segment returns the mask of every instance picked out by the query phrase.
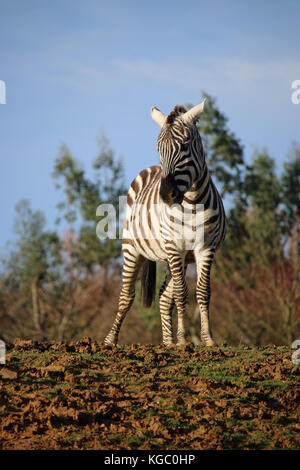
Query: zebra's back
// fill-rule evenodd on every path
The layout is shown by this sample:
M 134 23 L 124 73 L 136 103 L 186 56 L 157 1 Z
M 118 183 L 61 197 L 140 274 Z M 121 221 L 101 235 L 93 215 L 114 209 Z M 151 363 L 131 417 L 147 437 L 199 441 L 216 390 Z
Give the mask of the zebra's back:
M 161 207 L 159 193 L 161 173 L 161 165 L 155 165 L 141 171 L 137 177 L 132 182 L 127 195 L 127 205 L 126 218 L 123 233 L 123 250 L 128 245 L 134 246 L 138 252 L 146 258 L 155 261 L 166 263 L 167 259 L 160 233 L 160 228 L 159 224 Z

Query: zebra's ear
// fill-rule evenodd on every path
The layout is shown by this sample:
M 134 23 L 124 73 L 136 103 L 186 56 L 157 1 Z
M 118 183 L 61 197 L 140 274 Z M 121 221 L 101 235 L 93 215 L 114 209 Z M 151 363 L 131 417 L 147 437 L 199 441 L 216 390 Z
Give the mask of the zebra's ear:
M 203 112 L 206 100 L 206 97 L 201 103 L 195 106 L 188 111 L 184 114 L 181 117 L 185 123 L 191 125 L 195 124 L 200 117 L 201 113 Z
M 162 128 L 166 121 L 167 117 L 164 113 L 163 113 L 157 108 L 153 106 L 151 109 L 151 116 L 154 121 Z

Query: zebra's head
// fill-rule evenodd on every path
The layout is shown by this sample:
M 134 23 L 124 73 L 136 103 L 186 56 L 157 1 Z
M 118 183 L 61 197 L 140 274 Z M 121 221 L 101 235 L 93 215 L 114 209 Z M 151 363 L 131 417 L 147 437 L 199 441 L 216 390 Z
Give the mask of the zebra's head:
M 151 115 L 153 119 L 161 128 L 157 141 L 157 145 L 160 156 L 160 160 L 162 168 L 162 173 L 160 191 L 160 195 L 163 201 L 170 206 L 176 203 L 181 204 L 185 193 L 190 189 L 196 179 L 199 177 L 204 158 L 201 138 L 195 124 L 200 117 L 205 105 L 205 100 L 198 105 L 187 111 L 183 106 L 176 106 L 171 113 L 167 116 L 155 107 L 151 107 Z

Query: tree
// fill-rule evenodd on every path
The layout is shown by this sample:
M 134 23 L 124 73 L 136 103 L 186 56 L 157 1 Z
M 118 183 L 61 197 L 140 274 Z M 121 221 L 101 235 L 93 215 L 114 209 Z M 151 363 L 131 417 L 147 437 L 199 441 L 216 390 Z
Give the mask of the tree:
M 285 241 L 287 241 L 291 236 L 296 237 L 297 241 L 298 250 L 300 250 L 300 171 L 300 148 L 294 141 L 289 151 L 287 161 L 283 164 L 283 168 L 281 174 L 281 219 Z
M 45 230 L 45 217 L 41 211 L 33 211 L 28 200 L 21 200 L 16 207 L 16 214 L 14 224 L 14 229 L 17 237 L 12 250 L 4 261 L 4 265 L 6 269 L 6 285 L 12 288 L 25 293 L 24 299 L 27 298 L 31 305 L 32 319 L 33 324 L 36 334 L 40 334 L 42 330 L 42 321 L 40 307 L 40 298 L 39 291 L 41 287 L 59 276 L 59 268 L 62 262 L 60 250 L 61 249 L 60 240 L 55 232 Z
M 284 162 L 280 173 L 276 171 L 274 159 L 268 153 L 266 149 L 255 150 L 250 163 L 246 165 L 242 184 L 245 204 L 241 205 L 237 199 L 228 212 L 228 232 L 225 244 L 225 251 L 239 254 L 239 250 L 249 236 L 256 236 L 264 245 L 271 255 L 280 246 L 283 255 L 287 243 L 292 236 L 299 236 L 300 198 L 300 149 L 294 143 L 288 157 L 288 161 Z
M 212 291 L 216 291 L 215 304 L 218 325 L 227 325 L 221 336 L 228 335 L 227 339 L 234 343 L 239 336 L 240 341 L 256 345 L 270 343 L 290 345 L 292 340 L 299 336 L 300 330 L 299 314 L 300 302 L 300 258 L 299 225 L 300 153 L 298 147 L 294 145 L 288 161 L 284 163 L 280 174 L 276 173 L 274 159 L 264 150 L 255 152 L 245 175 L 244 186 L 247 199 L 247 210 L 240 214 L 238 225 L 232 217 L 235 208 L 230 212 L 228 236 L 222 249 L 217 255 L 213 273 L 214 285 Z M 242 225 L 243 230 L 235 230 Z
M 282 344 L 291 345 L 292 340 L 299 337 L 300 330 L 300 252 L 294 248 L 284 254 L 282 243 L 266 243 L 265 234 L 254 229 L 250 217 L 246 226 L 249 235 L 243 239 L 239 247 L 232 254 L 221 250 L 216 257 L 216 262 L 213 269 L 212 297 L 213 327 L 216 331 L 218 337 L 227 340 L 231 344 L 246 343 L 254 345 L 272 344 Z
M 218 110 L 215 99 L 207 95 L 206 111 L 202 116 L 199 127 L 209 168 L 223 196 L 229 203 L 227 211 L 228 230 L 225 242 L 216 255 L 212 273 L 212 310 L 216 309 L 214 315 L 217 320 L 215 325 L 218 336 L 231 342 L 245 341 L 251 344 L 262 344 L 273 341 L 278 344 L 289 344 L 294 334 L 299 335 L 299 279 L 300 267 L 299 262 L 300 236 L 300 148 L 295 144 L 291 147 L 288 160 L 283 165 L 281 172 L 276 171 L 275 162 L 266 149 L 255 151 L 250 162 L 244 161 L 243 148 L 239 141 L 228 128 L 226 116 Z M 195 330 L 196 319 L 190 330 L 196 339 Z M 222 324 L 225 331 L 220 331 Z
M 252 164 L 248 165 L 244 183 L 245 192 L 248 198 L 248 213 L 247 222 L 249 225 L 248 230 L 264 244 L 266 249 L 271 253 L 277 251 L 277 247 L 280 245 L 282 233 L 280 222 L 281 217 L 279 207 L 282 198 L 281 189 L 281 183 L 275 171 L 275 163 L 273 158 L 269 156 L 267 150 L 265 148 L 261 151 L 256 150 L 252 157 Z
M 245 169 L 245 165 L 243 153 L 243 147 L 239 140 L 227 126 L 228 118 L 218 108 L 216 104 L 216 99 L 204 92 L 202 93 L 206 98 L 205 111 L 201 116 L 198 126 L 199 131 L 202 138 L 206 159 L 210 172 L 220 188 L 220 191 L 223 197 L 229 195 L 234 197 L 238 196 L 239 199 L 243 198 L 243 172 Z M 189 109 L 193 105 L 187 105 Z
M 65 200 L 57 206 L 63 214 L 63 218 L 69 223 L 79 222 L 78 232 L 74 238 L 72 255 L 77 264 L 85 267 L 88 272 L 92 272 L 97 266 L 101 266 L 106 274 L 109 265 L 120 256 L 121 246 L 119 239 L 106 238 L 105 240 L 98 240 L 96 233 L 96 211 L 100 204 L 111 204 L 115 210 L 116 220 L 118 230 L 119 212 L 119 197 L 126 194 L 124 183 L 123 167 L 121 159 L 116 160 L 113 151 L 110 147 L 107 139 L 103 136 L 99 143 L 99 153 L 93 163 L 94 174 L 92 180 L 87 176 L 86 172 L 72 156 L 65 145 L 61 147 L 60 154 L 55 163 L 53 174 L 57 187 L 63 189 Z M 102 214 L 100 221 L 106 216 Z

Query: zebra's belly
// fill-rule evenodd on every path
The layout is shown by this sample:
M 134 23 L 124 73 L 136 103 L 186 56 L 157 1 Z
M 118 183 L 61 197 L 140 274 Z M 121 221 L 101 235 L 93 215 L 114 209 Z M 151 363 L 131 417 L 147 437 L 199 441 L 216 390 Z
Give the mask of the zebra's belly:
M 129 219 L 125 236 L 130 239 L 139 254 L 150 260 L 167 264 L 168 260 L 168 253 L 170 250 L 166 247 L 171 243 L 171 251 L 175 251 L 178 255 L 185 259 L 187 264 L 194 262 L 194 251 L 201 251 L 205 244 L 204 240 L 203 223 L 201 227 L 197 227 L 192 219 L 189 216 L 184 222 L 184 219 L 180 220 L 179 215 L 181 210 L 163 207 L 159 210 L 153 211 L 151 215 L 147 210 L 143 211 L 143 208 L 139 208 L 138 217 L 137 214 L 137 208 L 133 207 L 132 215 Z
M 149 230 L 149 226 L 147 224 L 147 231 L 142 230 L 145 226 L 141 223 L 137 224 L 133 221 L 129 225 L 129 229 L 130 237 L 135 247 L 139 254 L 150 260 L 163 263 L 167 263 L 167 256 L 164 245 L 164 242 L 159 232 Z

